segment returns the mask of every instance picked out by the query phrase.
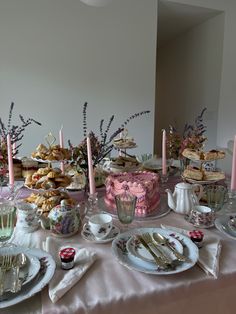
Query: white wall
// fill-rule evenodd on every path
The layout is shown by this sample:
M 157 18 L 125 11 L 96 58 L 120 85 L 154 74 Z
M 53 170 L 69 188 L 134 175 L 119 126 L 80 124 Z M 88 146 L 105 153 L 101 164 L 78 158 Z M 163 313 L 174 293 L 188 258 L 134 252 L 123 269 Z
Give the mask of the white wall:
M 218 114 L 217 137 L 217 145 L 220 147 L 227 147 L 228 141 L 233 139 L 236 132 L 236 122 L 235 124 L 236 116 L 236 79 L 235 81 L 236 65 L 235 59 L 236 53 L 236 43 L 235 39 L 236 21 L 236 0 L 174 0 L 173 2 L 210 8 L 225 11 L 225 17 L 224 38 L 223 47 L 223 53 L 222 70 L 221 81 L 220 96 Z M 226 171 L 230 171 L 231 167 L 231 159 L 228 157 L 228 162 L 225 166 Z
M 50 131 L 57 135 L 62 123 L 64 127 L 65 141 L 70 138 L 74 144 L 79 144 L 83 136 L 82 129 L 82 106 L 84 102 L 88 101 L 88 125 L 90 129 L 97 130 L 101 119 L 109 119 L 110 115 L 115 114 L 115 120 L 112 126 L 112 130 L 116 130 L 126 117 L 134 113 L 144 110 L 151 110 L 151 114 L 137 119 L 130 123 L 129 128 L 130 134 L 136 138 L 138 148 L 131 153 L 151 152 L 153 148 L 153 143 L 155 88 L 155 74 L 157 11 L 157 0 L 115 0 L 110 4 L 101 8 L 89 7 L 77 0 L 0 0 L 0 101 L 1 107 L 0 116 L 6 121 L 10 102 L 15 102 L 15 117 L 20 113 L 26 117 L 32 117 L 43 123 L 42 127 L 30 126 L 26 131 L 20 155 L 29 155 L 39 143 L 44 141 L 44 136 Z M 14 124 L 19 121 L 15 119 Z
M 157 57 L 157 101 L 156 122 L 157 126 L 155 134 L 157 139 L 156 152 L 160 151 L 161 129 L 167 129 L 169 125 L 174 125 L 181 134 L 186 123 L 193 124 L 195 119 L 201 112 L 204 107 L 208 109 L 204 116 L 204 122 L 207 127 L 206 135 L 208 139 L 206 148 L 215 148 L 217 144 L 217 125 L 220 85 L 221 79 L 224 26 L 224 14 L 220 14 L 193 28 L 174 39 L 161 46 L 158 50 Z

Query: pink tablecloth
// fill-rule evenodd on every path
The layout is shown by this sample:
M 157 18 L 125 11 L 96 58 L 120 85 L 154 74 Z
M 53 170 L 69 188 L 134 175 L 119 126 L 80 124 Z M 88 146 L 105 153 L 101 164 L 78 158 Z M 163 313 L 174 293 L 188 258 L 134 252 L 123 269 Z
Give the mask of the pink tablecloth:
M 150 314 L 185 313 L 199 314 L 199 312 L 210 314 L 231 314 L 235 313 L 235 307 L 236 257 L 236 241 L 227 238 L 214 228 L 205 231 L 222 238 L 222 243 L 223 247 L 220 260 L 220 275 L 218 279 L 214 279 L 210 276 L 205 274 L 197 265 L 185 272 L 169 276 L 160 276 L 150 275 L 127 269 L 118 262 L 113 255 L 111 249 L 111 243 L 105 244 L 93 244 L 82 239 L 80 233 L 69 239 L 62 239 L 63 243 L 70 241 L 76 241 L 83 246 L 96 252 L 99 258 L 92 267 L 78 283 L 60 300 L 55 305 L 49 300 L 47 287 L 41 292 L 41 304 L 39 299 L 40 295 L 19 304 L 1 312 L 5 314 L 12 313 L 42 313 L 46 314 L 53 313 L 70 314 L 75 313 L 82 314 L 86 313 L 99 314 L 124 314 L 133 313 L 137 314 L 146 313 Z M 162 218 L 151 221 L 140 222 L 135 222 L 135 226 L 152 226 L 159 227 L 161 223 L 188 228 L 190 227 L 189 223 L 184 220 L 183 216 L 172 213 Z M 43 230 L 40 230 L 26 236 L 21 236 L 20 231 L 16 232 L 14 240 L 18 244 L 35 247 L 42 247 L 42 242 L 49 233 Z M 30 311 L 27 310 L 27 306 L 31 307 Z

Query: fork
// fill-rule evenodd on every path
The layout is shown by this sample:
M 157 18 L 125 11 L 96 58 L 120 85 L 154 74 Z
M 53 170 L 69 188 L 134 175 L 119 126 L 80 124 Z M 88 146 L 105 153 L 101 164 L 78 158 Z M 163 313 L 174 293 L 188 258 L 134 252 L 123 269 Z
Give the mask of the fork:
M 142 234 L 142 237 L 146 243 L 147 243 L 150 248 L 156 255 L 158 251 L 158 256 L 162 259 L 165 264 L 170 265 L 172 264 L 172 260 L 164 254 L 162 250 L 159 249 L 157 245 L 153 240 L 150 234 L 149 233 L 146 233 Z
M 13 259 L 11 255 L 4 255 L 2 258 L 2 260 L 0 266 L 0 296 L 2 296 L 4 292 L 4 283 L 5 275 L 6 271 L 10 270 L 12 266 L 12 259 Z
M 187 257 L 177 251 L 175 247 L 172 246 L 169 242 L 167 238 L 162 235 L 158 233 L 153 233 L 153 239 L 158 243 L 162 245 L 164 245 L 168 247 L 173 253 L 178 260 L 182 262 L 190 262 L 191 260 Z

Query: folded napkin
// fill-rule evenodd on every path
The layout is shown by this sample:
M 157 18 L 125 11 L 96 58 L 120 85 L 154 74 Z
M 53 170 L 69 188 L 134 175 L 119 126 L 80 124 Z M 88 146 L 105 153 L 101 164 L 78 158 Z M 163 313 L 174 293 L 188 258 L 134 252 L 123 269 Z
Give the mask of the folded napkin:
M 222 247 L 220 239 L 216 237 L 204 233 L 203 246 L 203 247 L 199 249 L 199 258 L 197 263 L 199 267 L 203 270 L 208 274 L 212 275 L 215 279 L 216 278 L 218 277 L 219 269 L 219 259 L 221 251 L 221 247 Z M 184 229 L 171 226 L 168 226 L 163 224 L 160 226 L 164 229 L 168 229 L 173 231 L 178 232 L 184 235 L 189 236 L 189 230 Z
M 84 248 L 82 248 L 76 243 L 68 242 L 65 246 L 65 241 L 62 246 L 61 240 L 51 237 L 47 237 L 43 245 L 45 250 L 50 253 L 53 257 L 57 265 L 55 273 L 52 279 L 49 283 L 49 297 L 53 303 L 57 302 L 63 295 L 75 285 L 90 267 L 96 259 L 96 254 Z M 61 264 L 59 255 L 59 251 L 65 247 L 73 247 L 76 251 L 75 260 L 74 258 L 75 263 L 73 268 L 69 270 L 65 270 L 61 269 Z

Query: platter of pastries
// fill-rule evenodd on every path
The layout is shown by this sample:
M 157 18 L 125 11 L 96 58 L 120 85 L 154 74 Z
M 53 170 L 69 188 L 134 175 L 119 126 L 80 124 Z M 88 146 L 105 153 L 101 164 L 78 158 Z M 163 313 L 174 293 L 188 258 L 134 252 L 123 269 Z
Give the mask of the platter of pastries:
M 224 172 L 218 171 L 207 171 L 204 169 L 200 169 L 196 167 L 191 166 L 187 166 L 182 175 L 183 179 L 191 183 L 196 183 L 205 184 L 212 183 L 225 179 L 225 175 Z
M 225 152 L 223 151 L 218 150 L 214 149 L 206 152 L 194 149 L 187 148 L 183 150 L 182 155 L 187 158 L 194 161 L 200 161 L 204 162 L 216 160 L 225 158 Z
M 118 158 L 113 158 L 110 160 L 105 162 L 103 166 L 103 170 L 109 172 L 129 172 L 138 170 L 140 168 L 140 164 L 136 157 L 120 156 L 116 157 Z
M 71 177 L 63 174 L 62 173 L 61 169 L 57 168 L 54 168 L 47 167 L 43 168 L 40 168 L 34 173 L 26 177 L 25 182 L 25 186 L 30 189 L 35 190 L 50 190 L 64 188 L 68 186 L 72 181 Z
M 44 215 L 44 216 L 48 216 L 49 213 L 51 209 L 58 205 L 59 205 L 62 200 L 65 200 L 66 204 L 72 206 L 76 205 L 76 201 L 70 197 L 68 193 L 56 190 L 51 190 L 53 191 L 46 191 L 43 193 L 31 193 L 28 197 L 23 200 L 26 201 L 26 202 L 36 204 L 38 208 L 38 211 Z
M 43 144 L 39 144 L 36 149 L 31 155 L 32 159 L 41 162 L 56 162 L 64 160 L 69 160 L 71 157 L 71 153 L 69 149 L 65 148 L 61 148 L 60 145 L 54 145 L 47 147 Z

